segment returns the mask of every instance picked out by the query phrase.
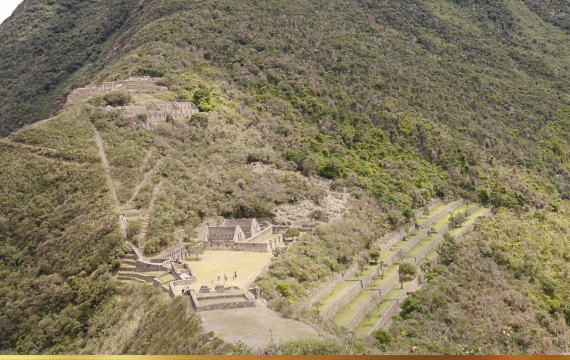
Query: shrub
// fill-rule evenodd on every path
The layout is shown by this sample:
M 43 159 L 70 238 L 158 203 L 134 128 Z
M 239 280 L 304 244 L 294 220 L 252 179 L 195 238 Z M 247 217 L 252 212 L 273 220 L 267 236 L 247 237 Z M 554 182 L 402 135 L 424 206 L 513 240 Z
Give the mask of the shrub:
M 407 297 L 402 304 L 402 310 L 400 314 L 401 317 L 405 319 L 409 318 L 412 313 L 414 312 L 423 313 L 424 309 L 422 305 L 420 300 L 412 296 Z
M 277 283 L 275 287 L 275 289 L 284 297 L 288 299 L 293 297 L 292 296 L 290 292 L 290 289 L 289 285 L 282 283 Z
M 372 333 L 372 336 L 377 339 L 378 343 L 381 344 L 388 345 L 392 342 L 393 338 L 392 337 L 387 331 L 383 329 L 380 329 Z
M 125 90 L 116 90 L 102 96 L 104 101 L 105 101 L 106 105 L 115 106 L 113 107 L 120 106 L 124 106 L 130 104 L 133 100 L 133 99 L 129 91 Z

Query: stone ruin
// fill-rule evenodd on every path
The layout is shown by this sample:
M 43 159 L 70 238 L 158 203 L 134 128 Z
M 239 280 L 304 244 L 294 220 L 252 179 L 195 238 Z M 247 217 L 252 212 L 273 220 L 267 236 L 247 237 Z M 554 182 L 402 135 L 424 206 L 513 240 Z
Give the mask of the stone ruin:
M 90 85 L 80 88 L 74 89 L 68 97 L 68 99 L 85 99 L 94 96 L 109 93 L 115 90 L 122 90 L 120 89 L 136 91 L 144 93 L 160 93 L 168 91 L 168 87 L 156 85 L 157 78 L 143 77 L 136 77 L 121 81 L 109 82 L 105 82 L 99 85 Z
M 126 115 L 134 119 L 134 121 L 148 130 L 155 129 L 158 124 L 166 122 L 170 118 L 174 120 L 190 117 L 199 112 L 198 106 L 190 102 L 152 102 L 148 103 L 135 104 L 114 108 L 108 105 L 107 110 L 119 109 Z M 168 87 L 156 85 L 157 78 L 143 77 L 137 77 L 122 81 L 106 82 L 99 85 L 89 85 L 85 87 L 74 89 L 67 99 L 85 99 L 94 96 L 106 94 L 116 90 L 126 90 L 141 93 L 160 93 L 168 91 Z M 145 117 L 138 117 L 144 113 Z
M 121 110 L 126 115 L 131 117 L 134 121 L 148 130 L 153 129 L 160 123 L 165 123 L 170 115 L 171 120 L 176 120 L 191 116 L 199 112 L 198 106 L 190 102 L 176 102 L 168 103 L 152 102 L 154 103 L 137 104 L 119 107 L 117 109 Z M 138 114 L 142 114 L 146 115 L 146 119 L 141 119 Z
M 239 220 L 225 219 L 222 226 L 207 226 L 199 243 L 205 247 L 205 249 L 216 250 L 250 251 L 261 252 L 272 252 L 273 249 L 284 242 L 284 234 L 288 227 L 280 227 L 269 225 L 262 229 L 256 219 L 243 219 Z

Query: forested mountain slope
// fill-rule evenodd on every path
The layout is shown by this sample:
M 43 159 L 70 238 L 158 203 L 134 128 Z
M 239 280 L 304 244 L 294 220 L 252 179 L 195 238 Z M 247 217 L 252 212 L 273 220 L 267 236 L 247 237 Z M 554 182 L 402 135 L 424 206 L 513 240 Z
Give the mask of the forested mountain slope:
M 95 141 L 94 129 L 99 131 L 105 144 L 120 203 L 128 200 L 140 176 L 146 153 L 153 153 L 152 164 L 163 164 L 134 202 L 147 206 L 153 186 L 161 177 L 167 179 L 155 206 L 144 251 L 153 254 L 174 243 L 173 231 L 209 216 L 243 217 L 271 215 L 276 205 L 320 196 L 317 190 L 293 176 L 272 177 L 251 173 L 247 164 L 259 160 L 280 170 L 333 179 L 333 186 L 347 186 L 357 201 L 344 229 L 334 240 L 316 236 L 279 260 L 282 268 L 298 269 L 283 276 L 294 286 L 294 300 L 302 300 L 311 284 L 345 268 L 372 240 L 401 225 L 409 214 L 437 196 L 458 196 L 502 209 L 501 216 L 482 225 L 449 266 L 467 267 L 479 262 L 497 278 L 517 278 L 511 290 L 528 300 L 522 309 L 547 309 L 532 318 L 536 333 L 548 339 L 539 344 L 520 341 L 514 349 L 521 353 L 553 347 L 558 317 L 568 288 L 565 233 L 569 190 L 570 35 L 567 2 L 553 1 L 547 5 L 530 0 L 272 1 L 105 0 L 97 2 L 73 0 L 26 0 L 0 28 L 0 136 L 8 136 L 0 144 L 0 290 L 0 350 L 8 352 L 33 353 L 85 352 L 154 353 L 179 351 L 170 347 L 152 347 L 173 334 L 160 334 L 153 344 L 142 342 L 134 331 L 124 338 L 113 338 L 122 346 L 102 348 L 110 333 L 98 334 L 102 327 L 112 327 L 121 334 L 122 315 L 152 329 L 159 321 L 139 314 L 161 308 L 166 317 L 181 324 L 186 314 L 169 310 L 157 293 L 118 286 L 108 273 L 127 251 L 119 230 L 116 212 Z M 168 101 L 193 101 L 205 114 L 196 121 L 167 124 L 152 132 L 131 125 L 119 112 L 108 112 L 93 102 L 64 103 L 68 92 L 77 86 L 143 75 L 156 77 L 171 90 Z M 195 337 L 194 346 L 177 348 L 183 353 L 223 353 L 230 350 L 192 321 L 183 335 Z M 435 280 L 418 297 L 433 302 L 433 293 L 465 312 L 465 299 L 454 298 L 445 281 Z M 394 352 L 408 352 L 408 346 L 419 346 L 426 354 L 440 349 L 418 333 L 415 340 L 405 336 L 386 348 Z M 337 328 L 331 334 L 354 353 L 381 351 L 377 343 L 364 345 Z M 427 326 L 437 321 L 430 312 L 417 312 L 394 326 L 400 334 L 421 321 Z M 130 293 L 152 298 L 140 311 L 123 302 Z M 447 268 L 437 274 L 467 286 L 469 282 Z M 305 268 L 315 258 L 328 260 L 318 275 Z M 532 219 L 531 228 L 508 229 L 505 224 Z M 541 247 L 532 240 L 543 229 L 550 245 Z M 486 293 L 496 291 L 499 282 L 479 281 Z M 539 284 L 544 277 L 556 283 L 555 292 Z M 468 329 L 453 340 L 474 347 L 467 340 Z M 58 113 L 50 121 L 23 127 Z M 458 325 L 465 317 L 457 315 L 449 323 Z M 523 257 L 519 243 L 531 244 Z M 528 258 L 541 253 L 544 264 Z M 495 331 L 496 319 L 487 331 Z

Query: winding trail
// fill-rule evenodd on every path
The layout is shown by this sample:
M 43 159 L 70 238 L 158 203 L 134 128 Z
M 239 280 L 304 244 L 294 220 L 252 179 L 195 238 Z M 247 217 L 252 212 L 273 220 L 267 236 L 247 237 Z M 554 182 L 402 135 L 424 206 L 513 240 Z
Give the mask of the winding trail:
M 69 165 L 80 166 L 84 166 L 90 163 L 83 163 L 65 160 L 55 157 L 58 153 L 58 151 L 54 149 L 35 146 L 17 142 L 12 141 L 6 138 L 0 139 L 0 144 L 2 144 L 11 147 L 18 147 L 29 150 L 32 155 L 40 158 L 44 160 L 49 160 L 55 162 Z M 41 154 L 40 152 L 46 152 L 51 153 L 54 157 L 49 156 Z
M 123 216 L 119 208 L 119 204 L 118 200 L 111 176 L 109 164 L 106 155 L 104 148 L 103 142 L 99 132 L 93 124 L 91 123 L 95 136 L 97 144 L 99 148 L 99 152 L 107 177 L 108 183 L 112 193 L 115 202 L 115 206 L 117 211 L 119 215 L 119 220 L 121 232 L 125 241 L 130 244 L 127 240 L 126 227 L 126 220 Z
M 133 202 L 142 187 L 157 169 L 161 163 L 160 159 L 155 166 L 150 170 L 148 171 L 141 181 L 135 188 L 130 198 L 125 204 L 125 205 Z M 142 168 L 145 165 L 141 165 L 141 170 Z
M 152 145 L 151 147 L 147 153 L 140 166 L 141 173 L 142 171 L 148 162 L 152 154 L 152 153 L 155 149 L 154 145 L 153 147 Z
M 154 186 L 151 198 L 148 207 L 143 216 L 142 221 L 141 231 L 139 235 L 139 248 L 141 252 L 144 252 L 145 240 L 148 229 L 150 213 L 158 196 L 160 189 L 166 178 L 162 177 L 158 183 Z

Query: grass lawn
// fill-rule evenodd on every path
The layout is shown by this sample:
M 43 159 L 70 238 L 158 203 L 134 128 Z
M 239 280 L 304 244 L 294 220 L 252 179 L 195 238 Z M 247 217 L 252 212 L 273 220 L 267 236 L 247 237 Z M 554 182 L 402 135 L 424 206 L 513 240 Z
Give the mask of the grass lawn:
M 373 269 L 377 267 L 377 265 L 368 265 L 362 272 L 358 269 L 353 275 L 345 279 L 348 280 L 360 280 L 369 274 Z
M 420 252 L 434 240 L 434 236 L 428 236 L 421 241 L 413 248 L 409 251 L 407 255 L 411 257 L 413 257 L 420 253 Z
M 413 280 L 410 280 L 403 283 L 403 289 L 401 289 L 401 284 L 398 282 L 386 296 L 385 298 L 388 299 L 396 299 L 403 293 L 404 293 Z
M 174 281 L 175 279 L 175 277 L 171 274 L 169 274 L 159 278 L 159 280 L 163 281 L 164 282 Z
M 428 216 L 420 215 L 417 220 L 417 223 L 420 225 L 435 215 L 438 214 L 447 208 L 456 203 L 456 201 L 454 201 L 450 203 L 442 203 L 431 209 Z
M 431 261 L 432 261 L 436 258 L 438 254 L 437 255 L 436 249 L 433 249 L 433 250 L 429 252 L 426 256 L 426 258 L 430 260 Z
M 185 261 L 190 265 L 197 277 L 197 281 L 189 286 L 192 289 L 199 289 L 201 285 L 208 285 L 213 289 L 212 284 L 224 284 L 223 274 L 226 274 L 229 280 L 225 282 L 226 286 L 237 286 L 240 288 L 244 288 L 250 280 L 256 276 L 264 264 L 272 255 L 271 253 L 246 252 L 236 251 L 211 250 L 206 250 L 197 262 L 194 257 Z M 237 280 L 232 280 L 232 276 L 235 270 L 238 276 Z M 217 279 L 219 272 L 221 274 L 219 282 Z
M 455 236 L 465 228 L 473 223 L 477 218 L 477 217 L 482 216 L 485 212 L 489 210 L 488 208 L 480 207 L 467 217 L 465 222 L 463 226 L 459 228 L 455 228 L 450 231 L 451 236 Z
M 355 282 L 348 282 L 344 281 L 338 285 L 330 292 L 324 297 L 320 301 L 323 305 L 319 308 L 321 312 L 325 310 L 333 303 L 348 291 L 352 287 L 354 286 Z M 313 309 L 317 309 L 313 305 Z
M 258 242 L 267 242 L 273 239 L 279 235 L 280 234 L 271 234 L 267 236 Z
M 333 321 L 339 326 L 346 326 L 352 318 L 377 292 L 369 291 L 362 291 L 333 318 Z
M 399 264 L 393 264 L 388 268 L 384 270 L 384 277 L 383 279 L 381 278 L 375 282 L 376 283 L 372 282 L 365 288 L 368 289 L 378 289 L 386 283 L 393 276 L 398 273 Z
M 464 204 L 459 207 L 448 214 L 442 218 L 434 224 L 431 226 L 437 231 L 438 231 L 442 228 L 448 223 L 450 218 L 452 214 L 457 214 L 463 212 L 467 209 L 467 205 Z
M 374 327 L 382 317 L 395 302 L 393 301 L 386 301 L 381 303 L 379 307 L 375 307 L 370 313 L 371 317 L 369 320 L 365 319 L 358 325 L 354 331 L 357 335 L 364 336 L 368 335 Z
M 386 250 L 382 252 L 381 251 L 381 255 L 379 261 L 384 261 L 391 257 L 396 251 L 390 250 Z
M 405 244 L 409 242 L 409 241 L 405 240 L 407 241 L 402 240 L 398 242 L 393 245 L 392 248 L 402 248 Z

